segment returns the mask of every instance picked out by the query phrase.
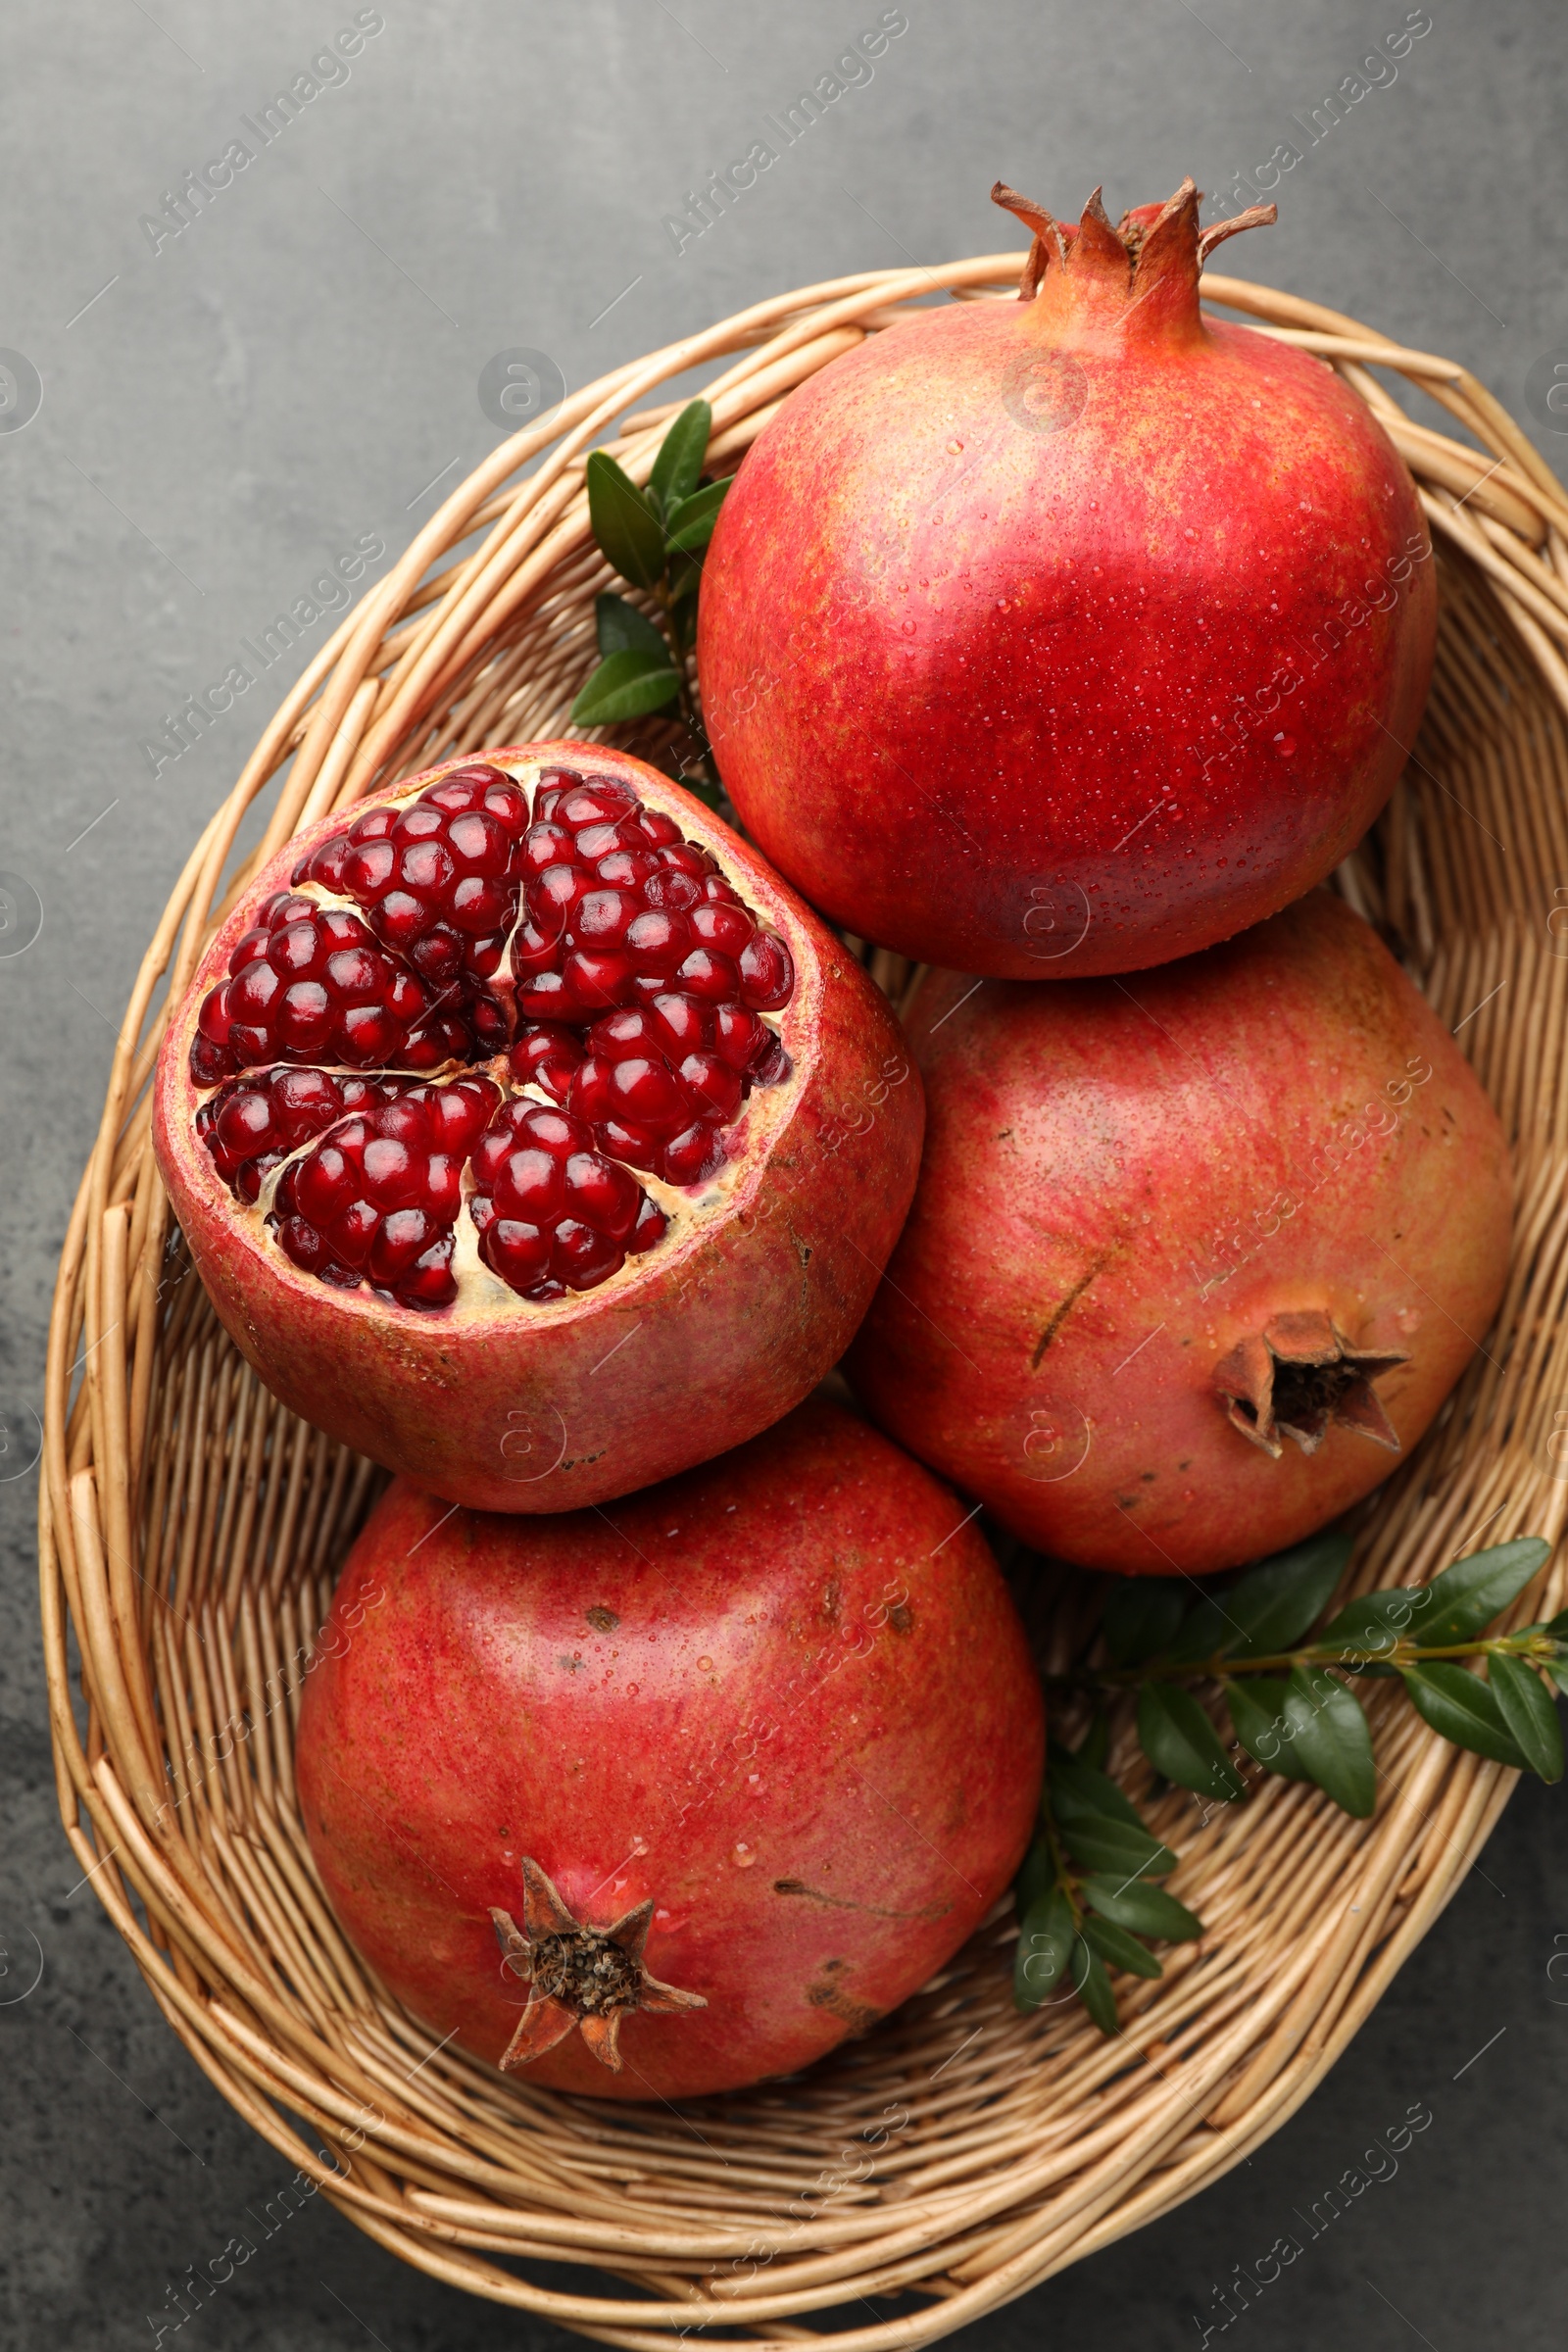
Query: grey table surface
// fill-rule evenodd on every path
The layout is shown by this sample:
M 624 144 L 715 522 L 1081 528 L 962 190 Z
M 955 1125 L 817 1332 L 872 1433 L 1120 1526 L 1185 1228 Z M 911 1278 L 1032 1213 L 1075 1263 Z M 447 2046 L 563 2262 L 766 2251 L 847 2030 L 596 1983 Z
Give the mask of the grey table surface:
M 356 544 L 380 543 L 370 578 L 498 436 L 477 385 L 497 352 L 542 351 L 569 386 L 770 291 L 859 268 L 999 249 L 1013 238 L 986 199 L 998 174 L 1070 216 L 1101 178 L 1112 209 L 1166 194 L 1188 170 L 1210 191 L 1256 185 L 1279 198 L 1279 226 L 1227 252 L 1227 266 L 1323 300 L 1477 368 L 1559 463 L 1568 439 L 1543 398 L 1555 358 L 1568 361 L 1568 23 L 1557 0 L 1131 0 L 1112 11 L 1049 0 L 876 1 L 632 0 L 353 6 L 346 0 L 102 0 L 75 10 L 11 0 L 0 79 L 0 607 L 7 650 L 0 758 L 0 1344 L 4 1853 L 0 1863 L 0 2338 L 6 2346 L 210 2345 L 225 2352 L 565 2344 L 560 2332 L 416 2277 L 319 2205 L 301 2211 L 182 2326 L 175 2289 L 276 2193 L 284 2173 L 172 2040 L 58 1832 L 35 1625 L 32 1438 L 53 1269 L 133 971 L 185 852 L 325 627 L 319 622 L 177 760 L 149 750 L 183 700 L 223 678 L 240 647 Z M 1056 2278 L 970 2331 L 993 2352 L 1042 2342 L 1186 2347 L 1231 2332 L 1260 2352 L 1321 2346 L 1541 2349 L 1564 2341 L 1568 1957 L 1568 1856 L 1561 1797 L 1522 1788 L 1478 1867 L 1328 2082 L 1252 2160 L 1166 2220 Z M 880 23 L 892 37 L 755 186 L 700 235 L 667 225 L 697 186 Z M 1215 2298 L 1354 2165 L 1380 2176 L 1250 2307 Z M 241 126 L 356 24 L 359 50 L 266 146 Z M 236 137 L 258 152 L 184 226 L 164 200 Z M 1414 2105 L 1432 2120 L 1398 2158 L 1365 2153 Z

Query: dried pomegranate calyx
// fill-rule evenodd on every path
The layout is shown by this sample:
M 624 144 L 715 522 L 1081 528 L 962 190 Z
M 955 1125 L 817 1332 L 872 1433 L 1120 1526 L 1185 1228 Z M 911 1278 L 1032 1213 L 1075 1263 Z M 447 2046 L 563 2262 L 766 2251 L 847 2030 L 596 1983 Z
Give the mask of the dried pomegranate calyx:
M 1197 284 L 1198 274 L 1209 253 L 1230 235 L 1277 220 L 1276 205 L 1252 206 L 1231 219 L 1199 230 L 1200 192 L 1189 175 L 1168 201 L 1130 209 L 1113 227 L 1103 209 L 1100 187 L 1091 194 L 1079 222 L 1060 222 L 1043 207 L 998 180 L 991 191 L 991 200 L 1030 229 L 1033 241 L 1019 284 L 1019 300 L 1033 301 L 1054 261 L 1062 272 L 1115 280 L 1132 300 L 1143 300 L 1155 280 L 1171 273 Z
M 655 1905 L 649 1897 L 605 1930 L 591 1929 L 575 1918 L 543 1869 L 530 1857 L 522 1857 L 524 1927 L 519 1931 L 509 1911 L 492 1906 L 491 1917 L 505 1965 L 530 1984 L 529 2001 L 498 2065 L 506 2072 L 535 2060 L 577 2028 L 591 2053 L 611 2071 L 621 2071 L 618 2035 L 621 2017 L 633 2009 L 667 2015 L 708 2006 L 704 1996 L 665 1984 L 650 1976 L 642 1961 Z
M 1401 1443 L 1373 1385 L 1380 1376 L 1409 1359 L 1406 1351 L 1355 1348 L 1323 1310 L 1306 1310 L 1274 1315 L 1259 1332 L 1240 1342 L 1216 1367 L 1212 1381 L 1233 1427 L 1275 1460 L 1282 1456 L 1284 1437 L 1290 1437 L 1307 1456 L 1316 1451 L 1331 1426 L 1344 1426 L 1397 1453 Z

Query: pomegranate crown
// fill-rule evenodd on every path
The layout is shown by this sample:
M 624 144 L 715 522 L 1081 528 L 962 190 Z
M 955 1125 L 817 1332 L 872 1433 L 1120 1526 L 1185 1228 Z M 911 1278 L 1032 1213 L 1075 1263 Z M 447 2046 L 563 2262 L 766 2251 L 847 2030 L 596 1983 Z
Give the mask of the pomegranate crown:
M 1213 249 L 1231 235 L 1277 220 L 1276 205 L 1254 206 L 1231 219 L 1199 230 L 1200 193 L 1190 175 L 1166 202 L 1132 208 L 1112 226 L 1097 186 L 1077 222 L 1064 222 L 999 180 L 990 192 L 994 201 L 1031 230 L 1032 243 L 1019 285 L 1019 300 L 1033 302 L 1052 270 L 1064 298 L 1090 299 L 1102 308 L 1108 299 L 1120 311 L 1148 303 L 1153 313 L 1172 307 L 1196 317 L 1197 277 Z M 1174 304 L 1157 299 L 1163 293 L 1175 298 Z

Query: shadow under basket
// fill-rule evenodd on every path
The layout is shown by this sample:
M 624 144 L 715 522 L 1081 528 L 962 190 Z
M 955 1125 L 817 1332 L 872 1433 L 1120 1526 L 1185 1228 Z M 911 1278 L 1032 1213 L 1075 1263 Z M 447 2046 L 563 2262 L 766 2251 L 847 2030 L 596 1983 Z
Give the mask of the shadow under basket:
M 830 2311 L 839 2350 L 917 2344 L 953 2330 L 1187 2199 L 1277 2131 L 1333 2064 L 1480 1852 L 1515 1775 L 1441 1740 L 1378 1683 L 1366 1691 L 1381 1777 L 1376 1816 L 1352 1821 L 1313 1788 L 1271 1778 L 1234 1810 L 1152 1788 L 1124 1717 L 1112 1759 L 1181 1860 L 1170 1886 L 1205 1920 L 1202 1941 L 1169 1949 L 1159 1982 L 1117 1981 L 1125 2032 L 1105 2040 L 1073 1999 L 1021 2018 L 1009 1997 L 1015 1922 L 1008 1897 L 948 1969 L 893 2016 L 799 2080 L 686 2107 L 598 2104 L 545 2091 L 441 2047 L 398 2008 L 348 1947 L 325 1905 L 301 1827 L 291 1757 L 305 1657 L 381 1475 L 277 1406 L 220 1330 L 171 1221 L 149 1142 L 149 1080 L 167 1005 L 179 998 L 224 905 L 300 826 L 453 754 L 567 733 L 570 704 L 596 661 L 593 597 L 612 579 L 588 531 L 583 460 L 599 437 L 644 481 L 669 416 L 661 386 L 713 361 L 711 468 L 738 458 L 794 385 L 940 288 L 964 301 L 1011 293 L 1021 253 L 859 276 L 790 292 L 605 376 L 501 447 L 448 501 L 311 664 L 191 853 L 139 974 L 60 1268 L 51 1337 L 40 1526 L 41 1594 L 59 1796 L 69 1839 L 174 2033 L 239 2114 L 349 2219 L 403 2259 L 457 2286 L 647 2352 L 704 2326 L 782 2347 Z M 1442 602 L 1436 676 L 1420 742 L 1386 811 L 1336 881 L 1396 949 L 1476 1066 L 1509 1133 L 1519 1192 L 1512 1274 L 1499 1321 L 1434 1428 L 1364 1510 L 1348 1592 L 1424 1579 L 1478 1541 L 1560 1532 L 1568 1489 L 1568 499 L 1526 437 L 1467 371 L 1305 301 L 1208 273 L 1203 296 L 1322 358 L 1376 411 L 1411 467 L 1434 537 Z M 1464 428 L 1465 442 L 1412 423 L 1371 368 L 1416 384 Z M 231 855 L 246 810 L 287 769 L 259 848 Z M 617 732 L 626 748 L 668 760 L 675 731 L 657 719 Z M 1076 1609 L 1064 1589 L 1041 1660 L 1060 1664 Z M 909 968 L 878 952 L 871 970 L 897 996 Z M 550 2264 L 603 2277 L 596 2291 L 567 2291 Z M 1532 1614 L 1563 1605 L 1560 1564 Z

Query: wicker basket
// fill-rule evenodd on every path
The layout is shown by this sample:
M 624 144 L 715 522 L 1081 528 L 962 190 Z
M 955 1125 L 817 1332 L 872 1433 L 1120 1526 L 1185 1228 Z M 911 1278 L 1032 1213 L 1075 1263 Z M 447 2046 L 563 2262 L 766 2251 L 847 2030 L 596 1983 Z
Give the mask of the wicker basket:
M 503 2077 L 431 2040 L 371 1980 L 328 1916 L 300 1826 L 291 1757 L 298 1670 L 379 1474 L 277 1407 L 230 1347 L 189 1268 L 150 1153 L 148 1082 L 165 1005 L 183 992 L 219 908 L 298 826 L 455 752 L 566 732 L 568 706 L 594 660 L 593 597 L 610 579 L 587 530 L 583 459 L 599 435 L 645 480 L 671 406 L 647 405 L 665 381 L 717 359 L 711 460 L 737 459 L 793 386 L 937 289 L 969 301 L 1011 290 L 1023 256 L 1000 254 L 937 270 L 865 273 L 787 294 L 607 375 L 498 450 L 451 498 L 310 666 L 192 852 L 142 965 L 58 1277 L 49 1363 L 40 1579 L 59 1794 L 68 1837 L 170 2024 L 225 2097 L 285 2159 L 376 2241 L 452 2284 L 648 2352 L 705 2324 L 779 2346 L 814 2333 L 803 2316 L 858 2304 L 840 2350 L 920 2343 L 956 2328 L 1193 2195 L 1280 2127 L 1338 2056 L 1476 1857 L 1512 1787 L 1511 1773 L 1441 1742 L 1378 1685 L 1369 1698 L 1384 1791 L 1374 1820 L 1353 1822 L 1308 1787 L 1270 1779 L 1246 1805 L 1206 1818 L 1183 1791 L 1154 1791 L 1123 1723 L 1114 1760 L 1182 1862 L 1171 1885 L 1207 1922 L 1202 1942 L 1171 1950 L 1162 1981 L 1120 1986 L 1125 2034 L 1105 2041 L 1072 2000 L 1022 2020 L 1008 1998 L 1013 1914 L 1005 1901 L 953 1965 L 890 2020 L 799 2081 L 688 2108 L 594 2105 Z M 1565 1036 L 1568 893 L 1568 499 L 1520 430 L 1468 372 L 1306 302 L 1210 274 L 1204 294 L 1326 360 L 1375 409 L 1414 471 L 1437 543 L 1443 617 L 1434 692 L 1418 749 L 1383 818 L 1338 878 L 1347 898 L 1391 937 L 1491 1089 L 1515 1149 L 1520 1211 L 1512 1278 L 1497 1329 L 1436 1428 L 1367 1508 L 1350 1589 L 1425 1577 L 1475 1542 L 1562 1526 L 1568 1401 Z M 1367 368 L 1400 372 L 1448 411 L 1479 448 L 1411 422 Z M 1094 1595 L 1085 1579 L 1064 1585 L 1042 1637 L 1060 1659 Z M 236 865 L 230 855 L 246 810 L 288 765 L 262 845 Z M 607 2274 L 603 2293 L 563 2292 L 540 2267 L 555 2261 Z M 670 732 L 648 721 L 628 739 L 657 759 Z

